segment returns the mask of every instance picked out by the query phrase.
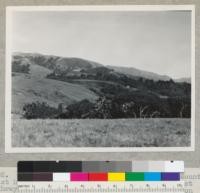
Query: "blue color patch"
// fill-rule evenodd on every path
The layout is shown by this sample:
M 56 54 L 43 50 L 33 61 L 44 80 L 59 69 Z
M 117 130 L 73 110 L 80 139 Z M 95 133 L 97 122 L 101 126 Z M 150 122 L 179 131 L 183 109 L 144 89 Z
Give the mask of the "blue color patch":
M 161 181 L 161 173 L 159 172 L 147 172 L 145 173 L 144 174 L 144 180 L 147 181 Z

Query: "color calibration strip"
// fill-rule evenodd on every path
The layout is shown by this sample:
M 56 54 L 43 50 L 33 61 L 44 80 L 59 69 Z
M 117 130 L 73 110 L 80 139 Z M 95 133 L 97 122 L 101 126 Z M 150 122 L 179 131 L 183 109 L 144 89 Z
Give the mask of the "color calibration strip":
M 18 163 L 18 173 L 49 172 L 53 173 L 54 172 L 63 172 L 61 173 L 70 172 L 89 172 L 87 173 L 96 172 L 119 172 L 123 171 L 128 172 L 126 171 L 137 172 L 184 172 L 184 162 L 182 161 L 58 161 L 60 162 L 54 161 L 21 161 L 19 162 Z
M 121 181 L 180 181 L 180 173 L 184 171 L 184 161 L 147 161 L 149 162 L 141 161 L 136 161 L 132 162 L 126 161 L 71 161 L 19 161 L 18 164 L 18 181 L 65 181 L 63 182 L 72 181 Z
M 171 173 L 151 172 L 122 172 L 94 173 L 77 172 L 73 172 L 71 173 L 18 173 L 18 181 L 43 181 L 64 182 L 72 182 L 79 181 L 83 182 L 88 181 L 108 181 L 112 182 L 123 181 L 180 181 L 180 173 Z

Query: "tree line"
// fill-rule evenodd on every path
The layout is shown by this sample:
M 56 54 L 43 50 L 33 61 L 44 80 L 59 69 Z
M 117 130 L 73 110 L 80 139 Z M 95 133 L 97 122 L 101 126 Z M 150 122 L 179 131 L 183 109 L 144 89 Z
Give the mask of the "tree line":
M 139 104 L 133 101 L 124 101 L 119 98 L 112 99 L 104 97 L 100 97 L 94 102 L 90 102 L 89 100 L 85 99 L 66 106 L 60 103 L 57 107 L 53 107 L 44 102 L 40 103 L 41 102 L 35 102 L 24 105 L 23 110 L 23 117 L 27 119 L 95 119 L 93 118 L 102 119 L 106 119 L 129 118 L 168 118 L 166 117 L 173 118 L 190 118 L 190 105 L 182 101 L 177 102 L 177 101 L 170 100 L 168 106 L 161 106 L 164 104 L 160 104 L 148 103 L 150 104 L 141 103 Z
M 79 72 L 75 72 L 61 71 L 55 70 L 51 73 L 47 75 L 47 78 L 59 80 L 68 82 L 81 79 L 84 80 L 93 80 L 108 81 L 116 83 L 126 87 L 135 88 L 146 91 L 146 90 L 150 90 L 157 93 L 161 95 L 165 95 L 171 97 L 178 96 L 182 97 L 183 96 L 189 96 L 191 92 L 191 84 L 189 83 L 184 82 L 178 83 L 171 79 L 169 80 L 162 80 L 154 81 L 154 80 L 141 77 L 135 77 L 126 75 L 105 67 L 97 67 L 92 69 L 84 70 L 84 69 Z

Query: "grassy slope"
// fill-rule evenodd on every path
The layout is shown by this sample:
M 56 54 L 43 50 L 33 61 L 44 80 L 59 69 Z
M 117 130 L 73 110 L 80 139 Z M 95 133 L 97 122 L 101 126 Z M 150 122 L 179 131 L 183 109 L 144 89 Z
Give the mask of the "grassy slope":
M 190 146 L 190 119 L 158 119 L 128 119 L 106 120 L 95 119 L 91 120 L 76 120 L 78 119 L 70 120 L 23 120 L 17 119 L 13 120 L 12 131 L 12 142 L 14 147 L 177 147 Z
M 69 104 L 75 101 L 79 101 L 86 98 L 92 101 L 96 99 L 97 97 L 95 94 L 83 86 L 69 83 L 55 80 L 47 79 L 45 77 L 50 71 L 43 67 L 36 65 L 31 65 L 31 69 L 30 74 L 16 73 L 15 72 L 12 78 L 12 113 L 19 115 L 22 113 L 22 108 L 25 103 L 30 103 L 34 101 L 43 101 L 48 103 L 49 105 L 56 106 L 60 103 Z

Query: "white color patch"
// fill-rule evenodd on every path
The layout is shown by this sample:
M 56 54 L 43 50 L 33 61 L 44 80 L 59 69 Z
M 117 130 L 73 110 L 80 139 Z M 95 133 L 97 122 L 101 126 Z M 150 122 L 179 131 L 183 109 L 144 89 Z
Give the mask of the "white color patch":
M 70 181 L 70 173 L 53 173 L 53 181 Z
M 182 161 L 171 161 L 173 162 L 169 161 L 166 161 L 165 164 L 165 172 L 184 172 L 184 162 Z

